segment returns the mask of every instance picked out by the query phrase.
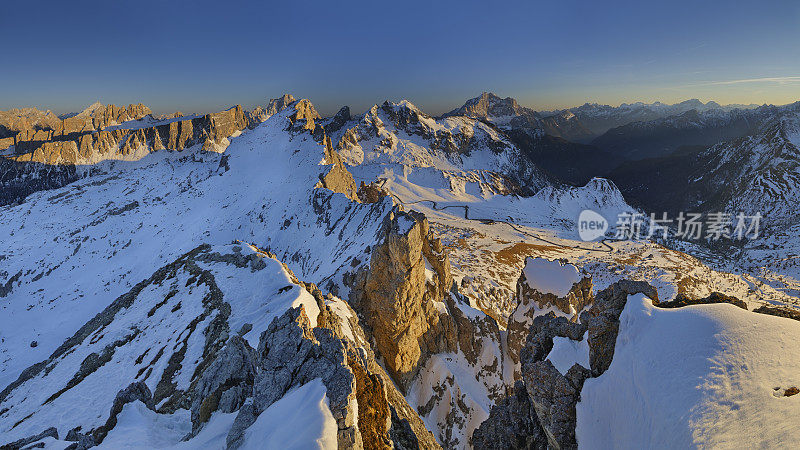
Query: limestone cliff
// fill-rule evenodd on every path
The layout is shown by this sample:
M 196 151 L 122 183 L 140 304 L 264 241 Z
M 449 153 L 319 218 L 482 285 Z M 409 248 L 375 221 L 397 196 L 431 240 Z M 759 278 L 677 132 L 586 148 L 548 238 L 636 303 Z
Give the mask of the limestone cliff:
M 401 389 L 406 389 L 414 376 L 429 355 L 443 351 L 455 351 L 456 345 L 453 324 L 445 319 L 436 304 L 444 306 L 444 299 L 452 284 L 447 257 L 442 251 L 440 243 L 429 235 L 428 221 L 421 214 L 404 212 L 397 209 L 385 221 L 380 242 L 372 251 L 369 267 L 358 274 L 351 301 L 371 332 L 376 351 L 385 362 L 387 369 Z

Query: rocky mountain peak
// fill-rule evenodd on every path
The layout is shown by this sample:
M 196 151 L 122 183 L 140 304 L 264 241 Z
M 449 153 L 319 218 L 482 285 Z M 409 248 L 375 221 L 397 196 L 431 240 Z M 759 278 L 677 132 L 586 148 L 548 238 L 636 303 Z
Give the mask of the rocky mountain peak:
M 101 110 L 106 107 L 100 102 L 96 101 L 79 112 L 76 116 L 85 117 L 93 117 L 96 112 Z
M 467 100 L 463 106 L 445 114 L 449 116 L 460 115 L 469 117 L 480 118 L 498 117 L 518 115 L 523 114 L 529 111 L 527 108 L 521 107 L 515 99 L 510 97 L 502 98 L 493 93 L 487 92 L 483 92 L 482 94 L 474 98 Z
M 280 97 L 276 98 L 270 100 L 267 106 L 265 111 L 268 117 L 281 111 L 297 100 L 290 94 L 284 94 Z

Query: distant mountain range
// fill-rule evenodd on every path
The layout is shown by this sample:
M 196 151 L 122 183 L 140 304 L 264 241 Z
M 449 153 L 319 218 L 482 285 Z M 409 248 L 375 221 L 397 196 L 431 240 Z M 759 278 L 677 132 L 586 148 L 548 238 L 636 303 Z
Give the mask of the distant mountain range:
M 730 111 L 736 109 L 752 109 L 759 105 L 727 105 L 723 106 L 713 101 L 704 103 L 696 99 L 691 99 L 671 105 L 659 102 L 649 103 L 638 102 L 629 104 L 624 103 L 617 107 L 592 103 L 587 103 L 581 106 L 567 109 L 540 113 L 545 115 L 569 112 L 575 115 L 578 120 L 597 137 L 611 129 L 634 122 L 643 122 L 656 120 L 685 113 L 694 110 L 698 112 L 715 111 Z
M 653 210 L 676 211 L 681 210 L 724 211 L 768 214 L 768 221 L 776 224 L 796 222 L 798 215 L 795 206 L 800 199 L 800 102 L 781 107 L 763 107 L 746 113 L 733 111 L 726 116 L 727 120 L 692 123 L 692 128 L 712 135 L 721 129 L 727 131 L 730 123 L 738 122 L 747 125 L 742 130 L 742 136 L 723 139 L 709 145 L 683 146 L 667 155 L 624 163 L 609 174 L 629 200 Z

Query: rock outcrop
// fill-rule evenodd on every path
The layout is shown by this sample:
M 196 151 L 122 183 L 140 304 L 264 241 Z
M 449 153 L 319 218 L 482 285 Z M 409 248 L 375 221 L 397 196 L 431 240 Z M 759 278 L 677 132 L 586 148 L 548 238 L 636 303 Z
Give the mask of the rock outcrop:
M 291 94 L 285 94 L 280 97 L 270 100 L 265 110 L 267 117 L 271 116 L 283 110 L 296 101 L 296 100 Z
M 195 433 L 209 419 L 212 412 L 217 411 L 228 413 L 237 411 L 244 403 L 246 399 L 251 393 L 256 374 L 253 351 L 242 337 L 234 335 L 228 341 L 217 357 L 202 374 L 192 393 L 192 403 L 191 408 L 193 429 Z
M 578 447 L 575 433 L 576 421 L 576 408 L 585 379 L 601 375 L 609 366 L 613 357 L 619 326 L 619 318 L 630 294 L 642 293 L 657 301 L 658 297 L 654 288 L 646 283 L 623 280 L 615 283 L 592 298 L 590 283 L 583 299 L 591 306 L 580 315 L 580 323 L 551 311 L 533 318 L 524 346 L 519 353 L 520 367 L 520 380 L 508 396 L 493 407 L 489 417 L 473 434 L 474 448 L 538 448 L 573 449 Z M 588 340 L 590 367 L 584 367 L 576 363 L 563 374 L 547 358 L 553 348 L 553 338 L 564 337 L 577 341 L 582 340 L 585 335 Z M 520 281 L 524 281 L 525 276 L 521 275 Z
M 150 117 L 150 110 L 142 105 L 131 105 L 125 109 L 110 105 L 64 119 L 54 128 L 30 128 L 16 132 L 13 143 L 15 147 L 12 155 L 0 156 L 0 187 L 4 191 L 0 198 L 0 205 L 22 201 L 29 194 L 40 190 L 58 188 L 92 172 L 93 164 L 105 160 L 137 160 L 152 152 L 163 150 L 181 151 L 191 146 L 200 145 L 203 151 L 221 152 L 227 147 L 230 138 L 237 135 L 251 125 L 251 120 L 239 105 L 223 111 L 199 117 L 192 116 L 160 120 Z M 140 119 L 148 116 L 150 121 L 130 128 L 112 126 L 126 121 Z M 52 126 L 52 119 L 37 119 Z M 355 197 L 356 190 L 354 184 L 350 189 Z
M 547 446 L 547 439 L 539 422 L 527 391 L 523 383 L 519 380 L 511 390 L 510 394 L 496 403 L 491 410 L 489 418 L 480 425 L 474 432 L 472 436 L 472 446 L 476 449 L 494 449 L 498 450 L 519 449 L 533 449 L 544 450 Z
M 240 411 L 227 439 L 229 448 L 236 448 L 241 444 L 244 432 L 264 410 L 281 398 L 290 389 L 320 378 L 327 389 L 330 410 L 337 422 L 339 446 L 347 448 L 363 448 L 363 442 L 356 426 L 357 412 L 355 377 L 347 364 L 346 350 L 341 340 L 335 338 L 329 329 L 313 328 L 303 308 L 299 307 L 288 311 L 282 316 L 274 320 L 262 335 L 256 353 L 257 365 L 260 369 L 255 378 L 252 403 Z
M 452 111 L 447 114 L 449 116 L 463 116 L 481 118 L 485 119 L 491 117 L 515 116 L 524 114 L 528 109 L 521 107 L 515 99 L 510 97 L 501 98 L 492 93 L 483 92 L 480 96 L 467 100 L 463 106 Z
M 315 187 L 328 189 L 334 192 L 343 193 L 351 200 L 358 201 L 357 188 L 351 173 L 347 169 L 342 158 L 333 148 L 331 142 L 322 124 L 321 117 L 309 100 L 303 99 L 291 104 L 294 110 L 288 117 L 287 131 L 294 133 L 308 132 L 322 147 L 324 157 L 322 164 L 330 166 L 326 173 L 320 174 L 319 181 Z M 273 107 L 277 108 L 292 97 L 284 96 L 283 98 L 273 100 Z
M 645 282 L 637 281 L 622 280 L 613 284 L 596 295 L 593 307 L 581 314 L 581 322 L 587 326 L 588 336 L 588 342 L 590 350 L 590 368 L 594 377 L 601 375 L 610 365 L 613 357 L 616 340 L 619 330 L 619 318 L 626 303 L 628 295 L 642 293 L 655 302 L 658 302 L 658 294 L 654 287 Z
M 292 95 L 288 94 L 285 94 L 278 98 L 271 99 L 268 103 L 266 107 L 257 106 L 254 110 L 245 113 L 248 120 L 250 128 L 252 128 L 265 121 L 270 117 L 286 108 L 296 101 Z
M 748 309 L 746 302 L 735 297 L 726 295 L 719 292 L 713 292 L 703 298 L 691 298 L 682 293 L 678 293 L 672 301 L 660 302 L 658 300 L 654 300 L 654 305 L 663 308 L 676 308 L 693 305 L 706 304 L 729 303 L 746 310 Z
M 356 273 L 351 288 L 350 303 L 356 311 L 369 342 L 391 377 L 393 382 L 407 397 L 443 447 L 458 448 L 468 445 L 471 433 L 486 416 L 479 403 L 484 399 L 499 400 L 505 394 L 503 368 L 504 358 L 501 346 L 502 333 L 496 321 L 471 307 L 468 300 L 455 291 L 448 260 L 438 239 L 432 237 L 426 217 L 397 208 L 385 220 L 378 244 L 372 250 L 369 264 Z M 480 392 L 476 391 L 475 380 L 479 380 Z M 463 370 L 450 370 L 456 366 Z
M 536 317 L 549 312 L 564 317 L 573 322 L 577 322 L 580 312 L 591 305 L 593 299 L 592 292 L 593 286 L 591 276 L 584 275 L 570 287 L 566 295 L 559 296 L 555 293 L 549 292 L 542 293 L 534 287 L 523 271 L 517 282 L 516 292 L 517 306 L 509 317 L 507 328 L 507 335 L 508 355 L 515 364 L 519 364 L 519 355 Z M 563 263 L 555 261 L 551 264 L 563 264 Z M 532 259 L 528 257 L 526 264 Z M 564 267 L 574 267 L 569 264 Z
M 118 393 L 114 401 L 106 423 L 100 427 L 92 431 L 91 436 L 92 441 L 96 444 L 102 443 L 109 431 L 113 429 L 117 423 L 117 417 L 125 405 L 136 401 L 140 401 L 150 409 L 154 409 L 153 396 L 150 390 L 144 382 L 139 381 L 133 383 Z M 87 442 L 84 438 L 80 442 Z
M 791 319 L 800 321 L 800 311 L 786 307 L 773 306 L 765 305 L 761 305 L 761 306 L 753 310 L 753 312 L 764 314 L 772 315 Z
M 401 389 L 406 389 L 414 376 L 429 355 L 443 351 L 455 351 L 456 345 L 453 324 L 447 324 L 436 305 L 443 306 L 452 284 L 447 257 L 442 250 L 440 241 L 431 237 L 427 220 L 423 215 L 413 212 L 408 213 L 397 210 L 385 220 L 380 244 L 372 250 L 369 268 L 359 273 L 351 302 L 364 320 L 374 339 L 376 352 L 384 359 L 387 369 Z
M 339 130 L 347 124 L 351 119 L 351 114 L 350 110 L 348 106 L 343 106 L 333 117 L 326 121 L 325 125 L 326 129 L 329 133 L 333 133 Z
M 111 105 L 95 116 L 77 116 L 63 120 L 65 124 L 58 130 L 38 130 L 31 136 L 19 134 L 15 146 L 15 155 L 10 158 L 20 162 L 34 162 L 63 165 L 90 164 L 106 159 L 138 159 L 150 152 L 165 149 L 179 151 L 199 143 L 205 151 L 220 151 L 228 145 L 227 139 L 249 126 L 249 122 L 240 105 L 221 112 L 179 120 L 168 119 L 152 126 L 144 125 L 130 129 L 113 127 L 106 129 L 110 125 L 141 118 L 143 113 L 151 114 L 143 105 L 131 105 L 129 109 L 119 110 Z
M 415 441 L 424 448 L 438 447 L 433 438 L 410 409 L 404 399 L 393 388 L 368 349 L 359 346 L 345 338 L 335 316 L 319 300 L 323 307 L 321 318 L 324 326 L 312 327 L 304 309 L 300 307 L 291 309 L 275 320 L 261 336 L 258 347 L 254 352 L 257 370 L 251 392 L 252 401 L 242 406 L 227 437 L 228 448 L 237 448 L 242 442 L 244 432 L 264 410 L 281 398 L 289 390 L 319 378 L 325 386 L 330 410 L 337 423 L 339 448 L 388 448 L 395 442 L 395 447 L 402 448 L 401 441 Z
M 28 445 L 36 442 L 48 437 L 58 439 L 58 434 L 57 429 L 51 427 L 35 435 L 25 438 L 0 446 L 0 450 L 19 450 L 25 448 L 34 448 L 32 447 L 27 447 Z

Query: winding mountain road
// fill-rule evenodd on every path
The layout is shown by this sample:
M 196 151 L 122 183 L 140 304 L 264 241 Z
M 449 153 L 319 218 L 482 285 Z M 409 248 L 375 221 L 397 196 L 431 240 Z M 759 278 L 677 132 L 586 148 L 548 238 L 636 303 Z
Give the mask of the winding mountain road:
M 433 210 L 440 211 L 450 208 L 463 208 L 464 212 L 464 219 L 478 221 L 484 224 L 502 223 L 509 226 L 519 233 L 557 247 L 607 253 L 613 252 L 614 248 L 608 243 L 609 239 L 602 239 L 599 243 L 607 248 L 601 249 L 584 247 L 580 245 L 570 246 L 557 243 L 546 239 L 522 229 L 521 227 L 509 220 L 482 218 L 469 218 L 469 205 L 448 205 L 439 207 L 436 201 L 426 199 L 409 202 L 405 202 L 389 190 L 386 190 L 394 199 L 404 206 L 420 203 L 430 203 Z M 388 180 L 387 178 L 381 178 L 379 186 L 382 190 Z

